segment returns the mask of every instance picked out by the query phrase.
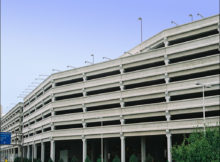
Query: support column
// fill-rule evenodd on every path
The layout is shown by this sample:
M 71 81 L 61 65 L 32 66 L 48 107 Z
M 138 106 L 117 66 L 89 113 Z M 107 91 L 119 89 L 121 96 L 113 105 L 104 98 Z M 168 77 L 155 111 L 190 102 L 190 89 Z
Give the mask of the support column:
M 170 134 L 169 130 L 166 131 L 167 143 L 167 154 L 168 160 L 167 158 L 168 162 L 172 162 L 172 152 L 171 154 L 172 143 L 171 132 Z
M 27 147 L 27 159 L 30 159 L 30 148 L 28 144 Z
M 49 142 L 51 143 L 50 152 L 50 158 L 53 160 L 51 161 L 55 161 L 55 142 L 56 141 L 52 140 Z
M 85 162 L 87 154 L 87 138 L 86 140 L 84 136 L 82 139 L 83 143 L 83 159 L 82 157 L 83 161 L 84 162 Z
M 119 138 L 121 138 L 121 162 L 125 162 L 126 159 L 124 158 L 126 157 L 125 154 L 125 137 L 123 135 Z
M 146 141 L 145 137 L 141 137 L 141 162 L 145 162 L 146 158 Z
M 32 149 L 32 153 L 31 151 L 32 155 L 32 157 L 31 155 L 32 159 L 32 162 L 34 161 L 34 144 L 31 145 Z
M 37 159 L 37 144 L 34 144 L 34 159 Z
M 44 157 L 45 147 L 45 143 L 43 142 L 41 142 L 41 162 L 44 162 Z

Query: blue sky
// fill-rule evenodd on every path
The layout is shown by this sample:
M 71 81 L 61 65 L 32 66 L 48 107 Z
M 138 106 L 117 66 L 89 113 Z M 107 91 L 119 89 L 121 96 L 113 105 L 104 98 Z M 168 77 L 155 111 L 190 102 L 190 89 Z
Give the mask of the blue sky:
M 66 65 L 71 65 L 77 67 L 85 66 L 85 60 L 91 60 L 90 54 L 95 54 L 95 62 L 99 62 L 103 61 L 102 57 L 105 56 L 113 59 L 118 57 L 128 50 L 140 43 L 140 22 L 137 17 L 143 17 L 143 39 L 145 40 L 163 30 L 172 27 L 171 20 L 173 20 L 180 25 L 191 21 L 189 14 L 193 14 L 195 20 L 201 19 L 195 14 L 200 13 L 205 17 L 211 16 L 219 13 L 219 4 L 218 0 L 126 0 L 1 0 L 1 19 L 2 17 L 1 30 L 1 102 L 3 108 L 3 113 L 5 113 L 19 101 L 18 96 L 37 78 L 39 74 L 51 74 L 53 68 L 61 70 L 67 70 Z

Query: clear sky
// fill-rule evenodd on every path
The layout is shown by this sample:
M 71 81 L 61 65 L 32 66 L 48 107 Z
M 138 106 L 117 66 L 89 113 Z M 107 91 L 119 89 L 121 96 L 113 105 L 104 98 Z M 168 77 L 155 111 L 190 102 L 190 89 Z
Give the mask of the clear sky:
M 16 98 L 41 74 L 51 74 L 53 68 L 61 70 L 67 70 L 66 65 L 71 65 L 77 67 L 85 66 L 85 60 L 91 61 L 91 54 L 95 54 L 95 62 L 99 62 L 103 61 L 102 57 L 105 56 L 113 59 L 118 57 L 128 50 L 140 43 L 140 22 L 137 17 L 142 17 L 143 21 L 143 39 L 145 40 L 163 30 L 172 27 L 171 20 L 179 24 L 183 24 L 191 21 L 189 14 L 193 14 L 195 20 L 201 19 L 195 14 L 199 13 L 206 17 L 215 15 L 219 13 L 219 4 L 218 0 L 2 0 L 1 9 L 1 102 L 3 107 L 3 113 L 5 113 L 18 102 L 23 100 Z

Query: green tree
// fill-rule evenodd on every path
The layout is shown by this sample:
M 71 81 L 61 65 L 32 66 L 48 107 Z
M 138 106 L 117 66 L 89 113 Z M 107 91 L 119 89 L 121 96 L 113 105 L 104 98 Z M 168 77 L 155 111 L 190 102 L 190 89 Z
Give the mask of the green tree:
M 120 160 L 118 156 L 116 155 L 113 160 L 112 162 L 120 162 Z
M 198 131 L 191 134 L 188 138 L 184 138 L 184 140 L 181 145 L 177 146 L 177 145 L 172 148 L 172 153 L 173 159 L 177 162 L 209 162 L 219 162 L 220 160 L 220 136 L 219 127 L 217 128 L 212 128 L 206 129 L 206 133 L 204 136 L 204 132 L 198 132 Z
M 138 160 L 135 154 L 132 154 L 129 159 L 129 162 L 138 162 Z

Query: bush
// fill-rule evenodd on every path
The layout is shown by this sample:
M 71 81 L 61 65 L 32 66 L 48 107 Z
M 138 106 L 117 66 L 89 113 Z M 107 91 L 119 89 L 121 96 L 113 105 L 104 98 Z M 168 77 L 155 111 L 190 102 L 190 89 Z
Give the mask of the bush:
M 59 162 L 64 162 L 62 158 L 57 161 Z
M 138 160 L 135 154 L 132 154 L 129 159 L 129 162 L 138 162 Z
M 78 160 L 74 155 L 71 160 L 71 162 L 78 162 Z
M 16 157 L 14 160 L 14 162 L 21 162 L 21 158 L 20 157 Z
M 118 156 L 116 155 L 113 160 L 112 162 L 120 162 L 120 160 Z
M 96 162 L 101 162 L 101 155 L 97 160 Z
M 90 156 L 87 156 L 85 162 L 91 162 L 90 158 L 88 157 Z
M 50 157 L 48 161 L 49 162 L 53 162 L 53 161 Z
M 218 128 L 212 129 L 207 129 L 206 131 L 206 135 L 204 135 L 204 132 L 195 132 L 191 134 L 190 134 L 189 138 L 184 138 L 184 140 L 182 144 L 178 146 L 174 146 L 172 149 L 173 160 L 177 162 L 205 162 L 209 161 L 214 162 L 220 161 L 220 141 L 219 126 Z
M 153 162 L 154 161 L 153 157 L 149 154 L 147 154 L 145 162 Z

